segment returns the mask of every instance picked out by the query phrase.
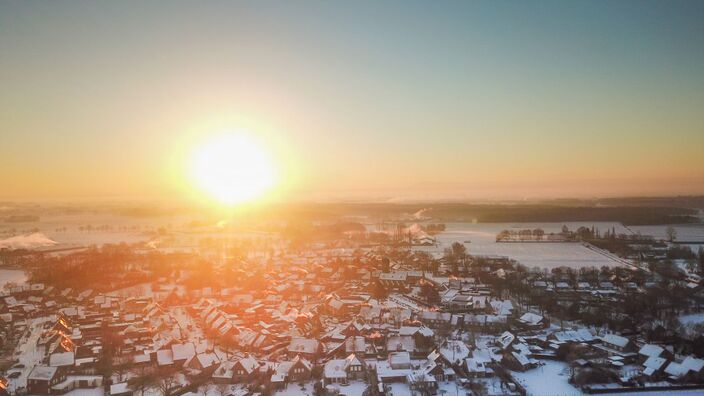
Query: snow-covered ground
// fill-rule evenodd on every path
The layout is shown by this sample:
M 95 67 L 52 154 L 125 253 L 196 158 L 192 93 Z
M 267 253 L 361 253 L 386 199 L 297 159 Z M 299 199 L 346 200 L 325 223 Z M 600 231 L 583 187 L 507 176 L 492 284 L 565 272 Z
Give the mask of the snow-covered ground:
M 679 317 L 679 322 L 683 324 L 684 325 L 697 325 L 704 324 L 704 313 L 698 313 L 694 314 L 691 314 L 683 315 Z
M 460 396 L 471 395 L 471 391 L 465 389 L 454 381 L 450 382 L 451 381 L 443 381 L 438 383 L 438 394 L 448 396 Z
M 347 385 L 337 384 L 332 384 L 327 386 L 338 391 L 340 395 L 351 396 L 362 396 L 364 392 L 368 386 L 365 382 L 361 381 L 350 381 Z
M 677 390 L 655 391 L 651 391 L 629 392 L 619 393 L 613 394 L 619 396 L 672 396 L 670 395 L 679 396 L 689 396 L 700 395 L 700 396 L 704 394 L 704 390 L 698 389 L 694 389 L 692 390 Z
M 94 388 L 86 389 L 78 388 L 65 393 L 65 395 L 63 396 L 103 396 L 105 393 L 103 389 L 104 388 Z
M 276 396 L 300 396 L 307 395 L 311 396 L 314 395 L 314 384 L 312 381 L 308 381 L 301 387 L 299 383 L 289 383 L 285 389 L 274 392 Z
M 569 376 L 569 368 L 566 363 L 555 361 L 543 360 L 544 365 L 542 365 L 537 368 L 523 372 L 511 372 L 514 378 L 526 389 L 528 396 L 563 396 L 582 395 L 583 393 L 568 382 Z

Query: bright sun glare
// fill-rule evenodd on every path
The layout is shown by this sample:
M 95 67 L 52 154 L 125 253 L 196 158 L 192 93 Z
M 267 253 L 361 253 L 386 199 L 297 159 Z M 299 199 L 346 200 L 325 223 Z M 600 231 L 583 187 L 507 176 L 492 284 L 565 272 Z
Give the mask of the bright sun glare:
M 236 204 L 250 201 L 259 197 L 274 186 L 275 178 L 273 164 L 266 151 L 256 142 L 243 133 L 226 133 L 208 139 L 195 149 L 191 157 L 190 170 L 192 180 L 198 188 L 224 204 Z

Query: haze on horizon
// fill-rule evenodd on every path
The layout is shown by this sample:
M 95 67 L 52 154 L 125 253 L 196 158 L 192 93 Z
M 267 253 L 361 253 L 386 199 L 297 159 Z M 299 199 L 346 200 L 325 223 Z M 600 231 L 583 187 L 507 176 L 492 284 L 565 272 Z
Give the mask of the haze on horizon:
M 243 130 L 267 148 L 278 170 L 275 199 L 369 197 L 468 198 L 583 197 L 627 195 L 703 194 L 704 182 L 704 1 L 672 1 L 400 2 L 136 2 L 0 2 L 0 199 L 86 197 L 190 197 L 192 187 L 185 181 L 186 160 L 193 145 L 222 130 Z

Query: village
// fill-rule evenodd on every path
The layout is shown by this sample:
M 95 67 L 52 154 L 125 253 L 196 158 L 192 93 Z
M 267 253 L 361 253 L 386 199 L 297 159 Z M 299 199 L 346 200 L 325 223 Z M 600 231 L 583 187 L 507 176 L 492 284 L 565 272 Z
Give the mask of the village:
M 152 279 L 116 290 L 103 290 L 99 287 L 58 288 L 48 283 L 31 283 L 6 289 L 0 303 L 4 371 L 0 388 L 5 395 L 73 395 L 90 396 L 302 394 L 319 395 L 561 395 L 650 391 L 704 393 L 701 327 L 674 326 L 671 317 L 687 313 L 696 316 L 704 301 L 702 283 L 692 280 L 698 270 L 678 279 L 628 267 L 568 269 L 548 271 L 528 270 L 509 258 L 472 256 L 462 244 L 454 243 L 440 258 L 411 248 L 434 242 L 432 235 L 421 233 L 402 245 L 397 240 L 375 243 L 346 238 L 320 241 L 273 253 L 262 244 L 253 256 L 194 271 L 158 271 L 137 279 Z M 114 272 L 146 271 L 132 265 Z

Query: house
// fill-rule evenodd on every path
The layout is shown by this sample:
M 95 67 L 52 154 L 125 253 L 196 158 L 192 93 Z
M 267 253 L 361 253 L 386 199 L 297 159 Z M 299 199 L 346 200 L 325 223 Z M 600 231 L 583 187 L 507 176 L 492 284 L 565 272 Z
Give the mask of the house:
M 460 340 L 445 340 L 440 346 L 437 351 L 442 359 L 446 365 L 450 366 L 454 364 L 459 364 L 468 357 L 470 356 L 470 350 L 464 342 Z
M 211 352 L 209 353 L 199 353 L 195 355 L 190 358 L 185 362 L 184 366 L 191 369 L 201 371 L 211 369 L 213 369 L 219 365 L 219 359 L 215 353 Z
M 516 339 L 515 335 L 510 332 L 506 331 L 495 341 L 502 350 L 506 350 L 513 344 Z
M 365 371 L 365 366 L 354 354 L 350 354 L 346 359 L 333 359 L 329 361 L 324 365 L 323 375 L 326 384 L 335 383 L 347 383 L 347 381 L 354 379 L 360 379 L 364 377 Z
M 662 357 L 666 359 L 672 359 L 672 353 L 668 351 L 661 346 L 653 344 L 645 344 L 638 350 L 639 360 L 641 363 L 652 357 Z
M 290 382 L 306 381 L 309 380 L 312 374 L 312 364 L 304 358 L 300 356 L 296 356 L 293 360 L 285 362 L 279 362 L 275 369 L 270 381 L 275 388 L 282 389 Z
M 524 351 L 516 352 L 518 351 L 513 351 L 508 353 L 505 353 L 502 360 L 502 364 L 510 369 L 520 371 L 525 371 L 538 366 L 538 362 L 534 359 L 530 358 Z
M 667 365 L 667 359 L 661 357 L 655 356 L 650 356 L 643 364 L 644 367 L 643 371 L 643 375 L 647 377 L 654 377 L 658 376 L 663 373 L 664 370 Z
M 602 337 L 602 342 L 604 346 L 613 350 L 620 352 L 630 352 L 635 351 L 636 347 L 630 339 L 614 334 L 607 334 Z
M 390 352 L 407 352 L 411 353 L 415 352 L 416 346 L 415 340 L 412 336 L 408 335 L 394 335 L 387 337 L 386 345 L 386 350 Z
M 406 382 L 408 376 L 411 372 L 411 360 L 410 355 L 406 352 L 391 352 L 386 360 L 379 360 L 376 364 L 376 368 L 377 378 L 379 382 L 387 383 L 402 382 Z
M 448 312 L 430 311 L 423 311 L 420 316 L 420 321 L 432 328 L 435 328 L 448 325 L 451 323 L 452 314 Z
M 255 376 L 260 366 L 259 361 L 248 355 L 236 361 L 232 367 L 232 373 L 231 377 L 233 382 L 244 382 L 250 379 Z
M 45 366 L 41 365 L 37 365 L 31 371 L 27 379 L 28 394 L 41 395 L 51 394 L 51 387 L 61 382 L 65 379 L 65 375 L 62 375 L 58 367 Z
M 678 381 L 692 377 L 698 379 L 702 379 L 704 375 L 704 360 L 688 356 L 680 363 L 673 361 L 665 368 L 665 372 L 671 380 Z
M 341 333 L 346 336 L 360 336 L 369 331 L 370 327 L 367 325 L 362 324 L 356 321 L 352 321 Z
M 436 380 L 446 380 L 450 381 L 455 379 L 455 373 L 453 368 L 447 365 L 445 361 L 437 351 L 432 351 L 427 357 L 425 361 L 421 364 L 419 369 L 413 371 L 414 376 L 414 380 L 418 380 L 419 376 L 417 375 L 421 374 L 421 377 L 431 376 Z M 412 382 L 410 378 L 408 382 Z
M 234 362 L 232 361 L 226 360 L 221 362 L 211 375 L 211 377 L 215 383 L 226 384 L 233 382 L 233 370 Z
M 499 333 L 508 329 L 508 319 L 506 315 L 480 314 L 465 314 L 462 319 L 462 324 L 465 329 L 487 333 Z
M 433 330 L 427 327 L 423 326 L 404 326 L 399 329 L 398 336 L 408 336 L 412 337 L 415 343 L 415 351 L 422 353 L 428 353 L 433 349 L 434 345 L 434 334 Z
M 389 364 L 393 369 L 411 369 L 411 358 L 409 352 L 394 352 L 390 353 L 388 358 Z
M 471 357 L 466 358 L 464 362 L 466 372 L 468 377 L 475 378 L 490 377 L 494 375 L 493 369 L 487 366 L 492 362 L 489 351 L 485 350 L 475 350 Z
M 584 328 L 579 328 L 581 329 L 573 330 L 555 331 L 548 336 L 548 341 L 554 341 L 558 343 L 585 343 L 589 344 L 594 342 L 596 339 L 592 333 L 588 329 Z

